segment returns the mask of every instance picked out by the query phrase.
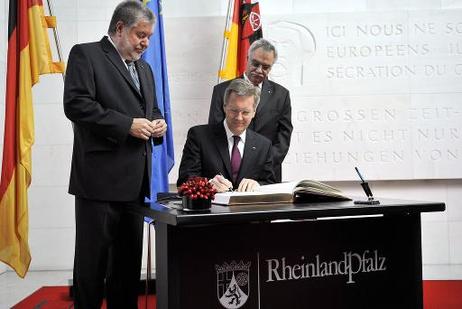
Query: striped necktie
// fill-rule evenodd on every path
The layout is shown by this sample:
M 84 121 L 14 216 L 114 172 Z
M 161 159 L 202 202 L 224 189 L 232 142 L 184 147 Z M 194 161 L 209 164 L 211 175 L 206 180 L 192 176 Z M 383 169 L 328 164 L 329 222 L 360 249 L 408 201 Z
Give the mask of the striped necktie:
M 138 74 L 136 70 L 136 69 L 135 65 L 133 61 L 126 61 L 127 66 L 133 81 L 138 91 L 140 91 L 140 84 Z

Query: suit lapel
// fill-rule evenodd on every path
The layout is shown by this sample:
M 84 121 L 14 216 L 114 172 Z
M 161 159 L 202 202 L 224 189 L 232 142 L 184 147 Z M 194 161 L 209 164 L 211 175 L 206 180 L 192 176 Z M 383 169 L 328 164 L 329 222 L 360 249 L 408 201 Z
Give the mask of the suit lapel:
M 215 144 L 217 148 L 226 170 L 227 175 L 223 175 L 226 177 L 225 178 L 231 179 L 231 163 L 229 154 L 228 143 L 223 123 L 220 123 L 214 127 L 214 131 L 215 139 L 216 143 Z
M 272 118 L 265 115 L 272 112 L 268 105 L 270 105 L 271 97 L 273 93 L 273 86 L 268 80 L 264 80 L 262 86 L 260 101 L 257 107 L 256 114 L 251 124 L 250 128 L 255 131 L 258 131 L 264 125 L 267 120 Z
M 273 91 L 271 83 L 269 83 L 269 81 L 265 79 L 262 84 L 261 94 L 260 97 L 260 101 L 257 107 L 257 111 L 256 112 L 257 114 L 261 113 L 262 107 L 262 106 L 266 104 Z
M 257 151 L 257 146 L 255 136 L 253 132 L 249 130 L 246 130 L 246 139 L 244 147 L 244 154 L 241 161 L 241 164 L 237 179 L 239 183 L 243 177 L 243 175 L 246 175 L 248 170 L 252 170 L 254 167 L 251 166 L 251 162 L 257 162 L 256 158 L 255 158 Z
M 145 66 L 146 64 L 139 61 L 137 61 L 136 64 L 140 82 L 140 88 L 142 95 L 143 96 L 146 108 L 146 115 L 149 119 L 150 115 L 150 111 L 152 111 L 154 102 L 154 89 L 150 89 L 149 84 L 149 80 L 147 74 L 151 74 L 150 70 L 148 70 Z
M 134 83 L 128 70 L 122 60 L 119 54 L 107 37 L 104 37 L 101 41 L 102 47 L 106 54 L 109 60 L 110 60 L 127 82 L 133 89 L 137 94 L 140 98 L 142 96 L 141 95 Z

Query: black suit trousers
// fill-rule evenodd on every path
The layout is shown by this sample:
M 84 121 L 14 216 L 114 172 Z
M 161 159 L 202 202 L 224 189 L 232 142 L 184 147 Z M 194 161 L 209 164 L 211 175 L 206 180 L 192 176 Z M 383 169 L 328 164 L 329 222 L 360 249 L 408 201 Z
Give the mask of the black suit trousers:
M 107 309 L 121 308 L 128 309 L 137 308 L 138 293 L 137 289 L 140 278 L 143 230 L 143 217 L 133 213 L 128 210 L 136 204 L 142 204 L 142 200 L 131 203 L 95 201 L 76 197 L 75 203 L 76 241 L 73 278 L 75 306 L 76 309 L 100 309 L 103 300 L 105 284 L 106 286 Z

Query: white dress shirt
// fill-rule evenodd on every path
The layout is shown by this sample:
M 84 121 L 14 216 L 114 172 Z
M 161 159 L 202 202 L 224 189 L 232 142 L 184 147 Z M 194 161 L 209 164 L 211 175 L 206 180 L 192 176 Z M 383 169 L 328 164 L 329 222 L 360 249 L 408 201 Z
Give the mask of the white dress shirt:
M 118 50 L 115 44 L 110 36 L 111 35 L 106 36 L 108 37 L 109 42 L 111 42 L 111 43 L 114 47 L 118 53 L 120 57 L 121 58 L 123 63 L 127 69 L 128 71 L 128 66 L 126 62 L 125 63 L 126 59 L 124 59 Z
M 225 119 L 223 123 L 224 125 L 225 130 L 228 144 L 228 148 L 230 159 L 231 157 L 232 150 L 234 143 L 234 139 L 233 137 L 234 135 L 229 128 L 227 124 Z M 240 140 L 238 144 L 238 149 L 241 155 L 241 158 L 243 158 L 244 152 L 244 148 L 246 136 L 246 129 L 244 132 L 239 135 L 240 136 Z

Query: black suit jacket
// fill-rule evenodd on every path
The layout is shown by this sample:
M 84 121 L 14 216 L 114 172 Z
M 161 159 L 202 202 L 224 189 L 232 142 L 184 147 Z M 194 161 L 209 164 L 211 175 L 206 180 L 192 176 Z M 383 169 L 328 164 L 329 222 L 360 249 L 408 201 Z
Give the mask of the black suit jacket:
M 213 125 L 203 125 L 192 127 L 188 132 L 187 140 L 185 144 L 179 170 L 179 177 L 177 183 L 178 187 L 191 176 L 199 176 L 211 178 L 220 173 L 229 180 L 232 180 L 231 173 L 231 165 L 229 152 L 225 129 L 222 123 Z M 267 184 L 275 182 L 272 164 L 271 142 L 266 138 L 248 129 L 247 129 L 243 155 L 240 170 L 237 178 L 233 185 L 236 189 L 243 178 L 248 178 L 253 179 L 262 184 Z
M 289 149 L 291 135 L 293 128 L 291 121 L 291 105 L 289 91 L 282 86 L 274 82 L 267 80 L 263 80 L 260 103 L 257 108 L 256 114 L 249 127 L 251 129 L 272 141 L 272 149 L 274 170 L 277 183 L 281 181 L 281 165 Z M 223 107 L 225 90 L 231 81 L 226 81 L 215 86 L 213 90 L 209 114 L 209 124 L 214 124 L 222 122 L 225 117 Z
M 136 88 L 129 72 L 115 48 L 105 36 L 101 41 L 75 45 L 70 52 L 66 74 L 64 93 L 64 110 L 67 117 L 73 122 L 74 142 L 69 190 L 70 193 L 82 198 L 106 201 L 132 201 L 138 198 L 143 187 L 143 176 L 150 177 L 151 157 L 151 144 L 128 134 L 134 118 L 146 118 L 150 120 L 162 118 L 160 111 L 157 107 L 153 76 L 150 66 L 142 60 L 135 61 L 141 86 L 140 93 Z M 163 142 L 161 138 L 153 140 L 157 144 Z

